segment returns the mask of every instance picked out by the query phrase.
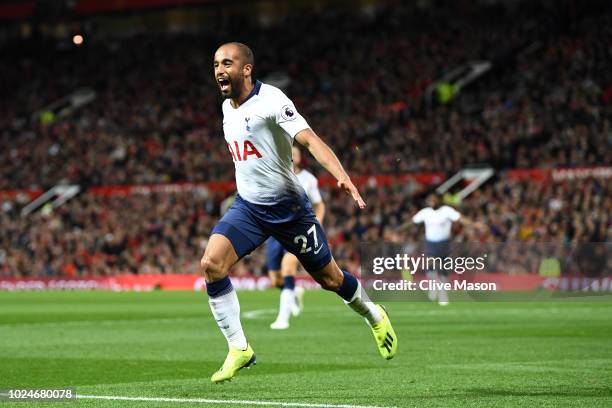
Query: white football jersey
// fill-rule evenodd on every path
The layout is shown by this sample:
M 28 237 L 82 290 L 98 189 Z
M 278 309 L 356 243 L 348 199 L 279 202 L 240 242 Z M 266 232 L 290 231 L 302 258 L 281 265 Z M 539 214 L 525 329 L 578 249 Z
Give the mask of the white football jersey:
M 302 169 L 296 175 L 298 180 L 305 191 L 309 199 L 312 204 L 317 204 L 323 201 L 318 187 L 318 180 L 313 174 L 306 170 Z
M 271 205 L 291 196 L 298 198 L 305 193 L 293 171 L 292 154 L 293 139 L 299 131 L 310 128 L 305 119 L 299 114 L 291 100 L 278 88 L 257 81 L 251 94 L 238 108 L 233 108 L 229 99 L 222 103 L 224 136 L 234 162 L 237 188 L 239 195 L 245 200 L 254 204 Z
M 443 206 L 436 210 L 430 207 L 422 209 L 413 216 L 413 222 L 418 224 L 425 222 L 425 232 L 426 240 L 432 242 L 438 242 L 450 239 L 452 223 L 458 221 L 461 216 L 459 212 L 448 206 Z

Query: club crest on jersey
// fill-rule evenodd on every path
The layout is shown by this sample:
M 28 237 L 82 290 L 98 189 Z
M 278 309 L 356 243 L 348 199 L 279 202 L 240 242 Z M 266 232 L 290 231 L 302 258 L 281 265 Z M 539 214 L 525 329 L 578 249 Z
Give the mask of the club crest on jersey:
M 247 132 L 251 132 L 251 129 L 249 125 L 250 117 L 245 117 L 244 119 L 246 123 L 246 130 Z
M 234 141 L 233 144 L 227 143 L 228 148 L 234 161 L 245 161 L 252 155 L 259 159 L 263 157 L 261 154 L 251 141 L 247 140 L 244 140 L 243 145 L 241 149 L 238 141 Z
M 294 120 L 296 117 L 295 109 L 293 106 L 289 105 L 284 105 L 281 110 L 281 114 L 282 118 L 289 121 L 290 120 Z

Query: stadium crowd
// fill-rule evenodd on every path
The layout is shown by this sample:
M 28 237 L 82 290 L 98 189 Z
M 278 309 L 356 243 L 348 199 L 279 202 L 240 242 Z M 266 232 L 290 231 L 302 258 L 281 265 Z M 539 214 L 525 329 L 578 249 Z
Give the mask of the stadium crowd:
M 232 180 L 234 167 L 222 136 L 218 94 L 212 76 L 211 57 L 215 46 L 227 39 L 242 39 L 254 48 L 259 78 L 285 69 L 291 80 L 287 92 L 310 123 L 330 144 L 351 174 L 398 173 L 417 171 L 442 171 L 450 174 L 467 165 L 490 165 L 497 169 L 611 165 L 612 156 L 612 14 L 577 8 L 569 21 L 532 2 L 519 2 L 513 11 L 498 7 L 465 9 L 461 19 L 452 18 L 459 5 L 426 9 L 392 2 L 367 12 L 341 11 L 290 17 L 271 27 L 254 30 L 254 21 L 220 21 L 213 34 L 142 34 L 120 39 L 91 39 L 82 47 L 68 52 L 55 50 L 28 55 L 15 51 L 15 65 L 0 64 L 3 96 L 0 100 L 0 190 L 33 187 L 46 188 L 61 182 L 77 183 L 85 187 L 99 185 Z M 32 276 L 134 273 L 195 273 L 210 231 L 218 218 L 223 196 L 208 192 L 158 193 L 149 195 L 99 196 L 86 191 L 55 211 L 41 211 L 21 218 L 21 201 L 4 199 L 0 208 L 0 276 Z M 464 215 L 487 224 L 487 230 L 459 228 L 455 240 L 486 242 L 609 242 L 612 238 L 612 193 L 609 182 L 600 178 L 552 183 L 514 181 L 501 176 L 470 195 L 458 208 Z M 399 230 L 420 207 L 425 187 L 408 184 L 383 187 L 365 186 L 364 195 L 369 207 L 360 213 L 340 191 L 323 189 L 329 213 L 325 221 L 328 238 L 341 265 L 356 273 L 358 269 L 358 245 L 361 240 L 421 241 L 422 232 L 417 227 Z M 425 103 L 423 96 L 428 86 L 455 67 L 473 60 L 492 60 L 492 71 L 463 89 L 450 103 Z M 37 111 L 80 87 L 93 87 L 98 98 L 70 115 L 43 122 Z M 235 273 L 262 273 L 265 267 L 261 250 L 237 265 Z M 359 32 L 359 46 L 351 45 L 351 33 Z M 306 164 L 316 175 L 323 171 L 307 160 Z
M 85 193 L 53 212 L 41 211 L 27 217 L 19 217 L 19 204 L 6 202 L 0 214 L 0 276 L 37 276 L 60 275 L 75 276 L 83 274 L 110 275 L 121 273 L 197 273 L 199 262 L 211 230 L 218 218 L 223 195 L 209 192 L 205 191 L 107 196 Z M 610 242 L 612 238 L 612 193 L 609 181 L 597 178 L 551 183 L 532 181 L 513 181 L 503 178 L 487 185 L 466 199 L 459 208 L 463 215 L 486 224 L 486 229 L 457 227 L 455 241 L 485 244 L 511 242 L 530 244 L 555 242 L 568 243 Z M 413 243 L 422 242 L 422 230 L 416 224 L 407 229 L 400 228 L 421 207 L 424 187 L 412 184 L 381 187 L 371 186 L 362 189 L 368 206 L 363 212 L 356 208 L 351 198 L 334 189 L 322 189 L 329 210 L 325 222 L 327 237 L 340 264 L 353 272 L 359 271 L 359 245 L 360 241 L 375 242 L 380 240 Z M 260 249 L 237 265 L 234 274 L 265 273 L 264 252 Z
M 233 178 L 233 166 L 222 136 L 218 94 L 212 75 L 211 57 L 216 46 L 226 39 L 245 39 L 253 48 L 257 58 L 256 75 L 265 78 L 272 73 L 284 70 L 291 79 L 287 92 L 313 127 L 333 146 L 351 174 L 391 173 L 413 171 L 454 171 L 466 165 L 487 164 L 499 169 L 523 167 L 585 166 L 612 162 L 611 104 L 612 100 L 612 14 L 575 9 L 570 25 L 541 5 L 522 2 L 514 9 L 453 6 L 420 9 L 411 4 L 383 3 L 368 14 L 355 10 L 296 15 L 268 28 L 255 29 L 256 21 L 246 20 L 241 24 L 221 19 L 213 34 L 143 34 L 121 39 L 90 39 L 85 46 L 69 51 L 50 51 L 47 43 L 39 46 L 48 51 L 23 56 L 23 49 L 14 57 L 16 63 L 3 65 L 0 72 L 6 91 L 0 103 L 0 189 L 50 186 L 62 181 L 88 185 L 224 180 Z M 452 103 L 425 104 L 422 97 L 429 84 L 460 65 L 473 60 L 492 60 L 492 71 L 465 88 Z M 93 87 L 98 98 L 69 116 L 41 122 L 35 113 L 80 87 Z M 359 46 L 351 45 L 350 34 L 359 32 Z M 461 7 L 462 19 L 452 18 Z

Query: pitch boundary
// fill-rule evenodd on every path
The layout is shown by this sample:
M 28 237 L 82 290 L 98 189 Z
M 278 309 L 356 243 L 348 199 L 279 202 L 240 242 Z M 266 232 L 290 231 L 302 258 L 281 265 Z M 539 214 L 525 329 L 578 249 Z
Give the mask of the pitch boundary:
M 386 407 L 363 405 L 329 404 L 294 402 L 265 401 L 249 400 L 225 400 L 194 398 L 180 398 L 158 397 L 141 397 L 119 396 L 91 395 L 81 395 L 77 394 L 75 398 L 82 399 L 107 400 L 120 401 L 166 402 L 183 403 L 218 404 L 230 404 L 239 405 L 262 406 L 294 407 L 311 408 L 394 408 L 392 407 Z

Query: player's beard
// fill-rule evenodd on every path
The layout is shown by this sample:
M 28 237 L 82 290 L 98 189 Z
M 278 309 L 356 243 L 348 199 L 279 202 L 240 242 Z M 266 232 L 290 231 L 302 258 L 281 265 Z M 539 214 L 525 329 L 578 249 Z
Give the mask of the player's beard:
M 227 76 L 230 83 L 230 93 L 226 94 L 221 92 L 221 97 L 224 99 L 238 99 L 240 96 L 240 92 L 243 86 L 244 81 L 244 77 L 241 76 L 237 77 Z

